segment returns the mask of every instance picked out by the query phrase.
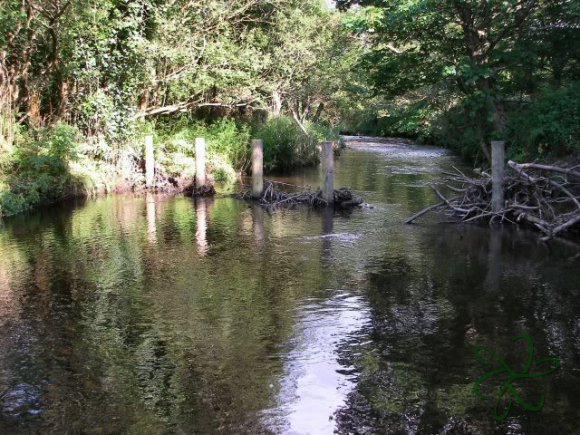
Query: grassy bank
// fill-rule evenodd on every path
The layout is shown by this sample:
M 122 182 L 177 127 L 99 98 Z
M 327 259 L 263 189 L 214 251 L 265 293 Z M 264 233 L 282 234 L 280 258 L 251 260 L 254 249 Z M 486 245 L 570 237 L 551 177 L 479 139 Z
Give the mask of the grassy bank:
M 318 164 L 319 158 L 318 144 L 325 139 L 338 140 L 337 131 L 319 124 L 306 125 L 307 134 L 290 118 L 282 117 L 272 118 L 265 123 L 257 124 L 224 118 L 211 124 L 184 117 L 168 123 L 148 124 L 140 125 L 133 136 L 121 143 L 108 143 L 102 138 L 86 138 L 75 128 L 61 122 L 48 129 L 19 131 L 12 147 L 0 154 L 0 217 L 10 216 L 44 204 L 49 204 L 73 197 L 88 197 L 120 191 L 139 191 L 144 189 L 143 136 L 148 133 L 154 136 L 157 171 L 177 181 L 177 189 L 184 188 L 193 181 L 195 174 L 195 137 L 205 137 L 208 145 L 208 173 L 214 181 L 227 183 L 235 181 L 238 174 L 247 173 L 250 166 L 250 141 L 252 137 L 264 139 L 264 159 L 265 171 L 288 170 L 298 166 Z

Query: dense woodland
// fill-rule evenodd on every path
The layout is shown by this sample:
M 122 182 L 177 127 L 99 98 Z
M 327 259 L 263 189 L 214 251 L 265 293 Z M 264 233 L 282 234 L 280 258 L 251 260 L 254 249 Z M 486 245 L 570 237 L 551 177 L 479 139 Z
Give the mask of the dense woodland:
M 210 164 L 214 179 L 226 181 L 247 170 L 250 137 L 264 138 L 266 170 L 282 170 L 318 162 L 317 143 L 344 133 L 409 136 L 425 142 L 452 147 L 468 159 L 485 166 L 489 156 L 489 140 L 506 139 L 510 158 L 549 159 L 574 156 L 580 146 L 580 5 L 574 1 L 494 0 L 382 0 L 338 1 L 336 9 L 319 0 L 3 0 L 0 11 L 0 216 L 11 215 L 39 204 L 75 196 L 142 187 L 143 135 L 154 133 L 157 158 L 164 173 L 185 180 L 194 176 L 194 137 L 205 136 L 209 142 Z
M 339 4 L 344 8 L 356 3 L 365 6 L 349 22 L 350 27 L 363 39 L 365 48 L 360 67 L 366 72 L 372 95 L 381 97 L 368 113 L 377 134 L 405 134 L 455 148 L 468 159 L 489 160 L 489 141 L 495 139 L 507 140 L 511 157 L 525 159 L 568 154 L 577 150 L 579 145 L 580 119 L 580 4 L 566 0 L 512 0 L 508 1 L 444 0 L 417 0 L 397 1 L 375 0 L 340 0 Z M 370 123 L 365 119 L 359 129 L 367 129 Z

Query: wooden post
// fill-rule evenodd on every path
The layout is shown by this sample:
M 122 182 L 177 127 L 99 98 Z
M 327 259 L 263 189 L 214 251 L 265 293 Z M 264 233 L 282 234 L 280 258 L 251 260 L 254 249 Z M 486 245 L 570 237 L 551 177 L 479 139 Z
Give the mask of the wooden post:
M 153 143 L 153 136 L 148 134 L 145 138 L 145 155 L 146 177 L 146 188 L 154 188 L 154 177 L 155 173 L 154 169 L 155 165 Z
M 491 152 L 492 161 L 492 211 L 496 213 L 502 210 L 504 206 L 504 191 L 503 187 L 505 168 L 505 141 L 491 141 L 492 153 Z
M 252 142 L 252 195 L 254 198 L 258 198 L 262 197 L 264 185 L 263 180 L 263 141 L 260 139 L 253 139 Z
M 195 150 L 196 172 L 196 187 L 200 188 L 201 187 L 206 185 L 206 143 L 204 138 L 199 137 L 195 139 Z
M 322 151 L 322 171 L 323 175 L 322 196 L 324 200 L 331 204 L 334 202 L 334 158 L 333 143 L 329 141 L 323 142 Z

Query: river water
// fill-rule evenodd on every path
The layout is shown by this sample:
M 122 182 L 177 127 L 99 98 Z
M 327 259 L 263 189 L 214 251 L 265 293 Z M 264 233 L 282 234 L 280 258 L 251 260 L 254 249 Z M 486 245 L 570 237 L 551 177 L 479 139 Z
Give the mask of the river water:
M 9 220 L 0 229 L 0 433 L 269 433 L 518 434 L 577 433 L 580 426 L 580 259 L 575 248 L 562 243 L 540 244 L 536 235 L 525 231 L 442 224 L 436 215 L 408 227 L 402 221 L 435 200 L 427 183 L 461 162 L 441 149 L 392 143 L 382 144 L 360 141 L 336 160 L 336 185 L 354 188 L 371 206 L 349 212 L 314 211 L 302 207 L 271 212 L 231 198 L 205 199 L 118 196 L 54 207 Z M 561 369 L 545 376 L 514 381 L 515 390 L 529 405 L 545 401 L 542 411 L 531 411 L 515 401 L 505 421 L 494 419 L 494 402 L 508 375 L 500 374 L 481 384 L 488 401 L 479 400 L 472 391 L 475 380 L 499 365 L 495 359 L 487 367 L 473 355 L 478 345 L 493 349 L 517 372 L 542 372 L 542 357 L 559 358 Z M 317 167 L 278 180 L 301 186 L 319 186 Z M 512 340 L 517 334 L 528 334 L 535 346 L 534 362 L 526 368 L 526 340 Z M 517 396 L 508 392 L 499 403 L 500 412 Z

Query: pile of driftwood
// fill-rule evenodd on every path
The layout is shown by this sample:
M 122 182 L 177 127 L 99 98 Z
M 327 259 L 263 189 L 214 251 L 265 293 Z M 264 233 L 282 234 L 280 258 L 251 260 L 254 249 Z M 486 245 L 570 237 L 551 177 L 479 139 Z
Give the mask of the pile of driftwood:
M 276 184 L 287 186 L 294 188 L 298 187 L 286 183 L 267 181 L 261 198 L 253 198 L 252 192 L 248 191 L 235 195 L 236 198 L 244 200 L 253 200 L 269 209 L 273 209 L 279 207 L 287 207 L 302 204 L 317 208 L 327 207 L 329 204 L 322 196 L 321 190 L 314 190 L 308 189 L 303 191 L 291 192 L 274 188 Z M 343 208 L 350 208 L 359 206 L 363 203 L 362 199 L 354 195 L 352 191 L 346 188 L 342 188 L 334 191 L 334 205 Z
M 183 192 L 186 196 L 197 197 L 210 197 L 215 195 L 216 193 L 214 186 L 210 184 L 196 187 L 195 183 L 192 183 L 186 187 Z
M 519 164 L 509 160 L 507 173 L 504 180 L 504 204 L 500 211 L 492 211 L 492 180 L 489 174 L 482 172 L 479 177 L 469 177 L 455 167 L 453 173 L 445 173 L 447 179 L 431 187 L 441 201 L 424 209 L 407 220 L 406 223 L 411 223 L 421 216 L 432 211 L 442 211 L 462 222 L 477 222 L 527 224 L 542 232 L 547 240 L 563 232 L 580 226 L 580 170 L 575 167 L 570 167 L 529 163 Z M 454 194 L 446 197 L 442 192 L 445 188 Z

